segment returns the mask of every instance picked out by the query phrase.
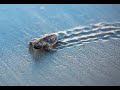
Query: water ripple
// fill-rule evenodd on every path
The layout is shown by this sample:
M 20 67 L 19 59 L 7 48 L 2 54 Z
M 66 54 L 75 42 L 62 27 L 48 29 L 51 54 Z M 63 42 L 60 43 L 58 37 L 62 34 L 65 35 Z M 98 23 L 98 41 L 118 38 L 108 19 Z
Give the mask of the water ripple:
M 89 43 L 93 41 L 97 41 L 102 40 L 102 41 L 112 39 L 116 39 L 120 38 L 120 22 L 109 23 L 105 23 L 101 22 L 100 23 L 92 24 L 89 26 L 81 27 L 79 26 L 72 29 L 70 29 L 63 31 L 56 32 L 55 34 L 57 34 L 60 42 L 59 42 L 57 47 L 55 48 L 59 49 L 63 49 L 64 48 L 73 46 L 78 45 L 82 45 L 86 43 Z

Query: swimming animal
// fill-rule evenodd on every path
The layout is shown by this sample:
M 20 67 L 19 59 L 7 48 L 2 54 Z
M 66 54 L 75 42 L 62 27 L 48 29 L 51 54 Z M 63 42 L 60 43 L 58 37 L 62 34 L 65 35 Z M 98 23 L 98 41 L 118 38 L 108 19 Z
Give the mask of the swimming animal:
M 58 36 L 55 34 L 45 34 L 45 35 L 39 38 L 38 38 L 32 42 L 33 48 L 36 49 L 42 49 L 42 48 L 46 50 L 52 50 L 54 46 L 57 42 L 58 40 Z

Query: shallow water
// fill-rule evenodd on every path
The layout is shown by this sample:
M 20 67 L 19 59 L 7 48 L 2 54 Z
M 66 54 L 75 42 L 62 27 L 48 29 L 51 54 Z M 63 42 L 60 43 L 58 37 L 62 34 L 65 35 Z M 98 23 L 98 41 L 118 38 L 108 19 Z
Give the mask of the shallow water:
M 47 4 L 37 5 L 31 4 L 27 5 L 23 4 L 23 5 L 16 4 L 12 5 L 5 4 L 0 6 L 0 85 L 120 85 L 120 61 L 119 63 L 120 55 L 120 5 L 118 4 L 114 5 L 110 4 L 94 4 L 89 5 L 87 4 L 73 5 L 75 4 L 67 5 L 45 5 Z M 31 47 L 29 47 L 28 42 L 34 38 L 37 38 L 48 33 L 55 33 L 58 35 L 59 39 L 62 43 L 58 43 L 57 51 L 53 51 L 47 52 L 43 50 L 39 51 L 35 50 Z

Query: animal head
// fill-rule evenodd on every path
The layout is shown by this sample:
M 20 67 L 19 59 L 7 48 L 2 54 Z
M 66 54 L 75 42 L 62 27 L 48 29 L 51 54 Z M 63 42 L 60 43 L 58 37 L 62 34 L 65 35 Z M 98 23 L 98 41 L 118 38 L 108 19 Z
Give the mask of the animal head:
M 37 49 L 41 49 L 42 48 L 42 44 L 39 42 L 34 42 L 33 45 L 34 48 Z

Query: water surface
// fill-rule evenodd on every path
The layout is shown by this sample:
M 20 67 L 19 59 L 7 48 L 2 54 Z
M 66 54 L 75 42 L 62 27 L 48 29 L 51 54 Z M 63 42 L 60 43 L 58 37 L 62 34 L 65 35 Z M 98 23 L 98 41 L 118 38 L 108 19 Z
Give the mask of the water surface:
M 49 4 L 51 5 L 45 4 L 38 5 L 30 4 L 26 5 L 26 4 L 21 5 L 17 4 L 4 4 L 0 6 L 0 85 L 120 85 L 120 61 L 119 63 L 120 57 L 120 5 L 118 4 L 112 5 L 114 4 L 79 4 L 76 5 L 72 4 L 67 5 L 65 4 Z M 48 33 L 55 33 L 59 36 L 59 40 L 63 42 L 56 48 L 58 49 L 56 52 L 52 51 L 48 52 L 42 51 L 35 51 L 29 47 L 28 42 L 34 38 L 37 38 Z

